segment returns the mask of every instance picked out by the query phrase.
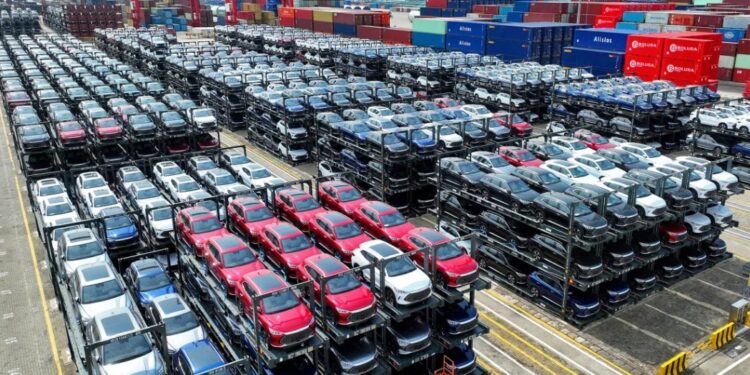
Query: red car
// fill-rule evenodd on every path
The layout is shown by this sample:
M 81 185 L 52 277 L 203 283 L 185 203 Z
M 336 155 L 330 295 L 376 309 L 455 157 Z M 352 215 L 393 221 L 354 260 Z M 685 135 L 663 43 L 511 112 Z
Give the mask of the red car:
M 514 146 L 504 146 L 499 148 L 498 154 L 510 164 L 516 166 L 533 166 L 537 167 L 542 165 L 543 161 L 537 158 L 531 151 Z
M 222 283 L 222 287 L 227 295 L 237 295 L 237 283 L 241 281 L 243 276 L 249 272 L 266 269 L 265 265 L 261 262 L 253 251 L 240 238 L 233 234 L 228 234 L 220 236 L 216 236 L 209 239 L 206 245 L 205 259 L 211 273 Z
M 181 154 L 190 151 L 190 147 L 188 143 L 183 139 L 174 139 L 166 141 L 165 150 L 166 154 L 171 155 Z
M 341 212 L 347 215 L 351 216 L 356 209 L 363 203 L 369 201 L 363 197 L 359 191 L 351 185 L 345 182 L 338 180 L 334 180 L 319 184 L 318 189 L 318 196 L 321 203 L 326 208 Z
M 263 339 L 270 347 L 281 348 L 302 344 L 314 336 L 315 332 L 315 319 L 309 309 L 289 287 L 285 281 L 271 270 L 259 270 L 243 275 L 242 286 L 239 290 L 239 297 L 245 313 L 250 319 L 254 319 L 254 311 L 257 312 L 258 325 L 262 330 Z M 253 296 L 268 296 L 257 299 L 257 309 L 256 310 L 253 301 Z
M 113 140 L 121 138 L 123 134 L 123 129 L 121 125 L 114 117 L 110 117 L 99 119 L 94 121 L 94 125 L 96 137 L 101 140 Z
M 280 222 L 267 207 L 259 199 L 252 197 L 241 197 L 235 199 L 229 204 L 228 211 L 228 216 L 231 224 L 247 237 L 250 242 L 254 243 L 258 242 L 258 237 L 261 229 L 267 225 L 276 224 Z
M 586 130 L 581 129 L 575 132 L 574 136 L 578 139 L 588 147 L 594 150 L 606 149 L 615 148 L 616 146 L 609 142 L 608 138 L 596 133 Z
M 661 224 L 659 228 L 659 232 L 661 236 L 663 242 L 670 244 L 674 244 L 678 243 L 687 239 L 688 233 L 686 226 L 684 224 L 677 222 L 666 222 Z
M 303 232 L 294 226 L 288 223 L 279 223 L 265 226 L 261 232 L 259 238 L 259 244 L 264 251 L 267 258 L 279 268 L 283 275 L 295 280 L 299 280 L 300 267 L 305 258 L 322 253 L 316 246 L 314 246 Z
M 59 142 L 64 146 L 69 146 L 83 144 L 86 142 L 86 133 L 80 122 L 76 121 L 67 121 L 59 123 L 55 126 L 56 131 Z
M 312 281 L 315 298 L 320 302 L 321 294 L 321 278 L 330 278 L 326 283 L 325 304 L 329 312 L 335 313 L 336 323 L 343 325 L 351 325 L 363 322 L 373 317 L 377 311 L 375 297 L 372 293 L 349 268 L 340 261 L 329 254 L 321 254 L 306 259 L 301 270 L 301 276 L 304 281 Z
M 368 201 L 355 210 L 352 218 L 356 221 L 372 235 L 376 238 L 389 242 L 397 246 L 403 236 L 415 226 L 406 220 L 402 214 L 395 208 L 381 201 Z
M 477 262 L 468 254 L 454 243 L 450 242 L 450 238 L 431 228 L 420 227 L 411 230 L 402 238 L 401 247 L 405 252 L 409 252 L 428 247 L 435 247 L 435 266 L 437 271 L 442 277 L 441 281 L 445 286 L 454 288 L 470 284 L 479 278 L 479 270 Z M 421 251 L 412 253 L 412 258 L 418 266 L 424 267 L 427 258 L 427 268 L 431 267 L 433 261 L 429 251 Z
M 433 99 L 433 101 L 438 107 L 442 109 L 444 108 L 457 107 L 459 106 L 463 103 L 459 101 L 454 99 L 445 97 L 440 97 L 442 98 L 437 98 Z
M 20 106 L 27 105 L 31 105 L 31 99 L 27 93 L 22 91 L 15 91 L 13 92 L 7 92 L 5 95 L 5 101 L 10 109 Z
M 176 220 L 177 229 L 181 235 L 184 242 L 194 250 L 197 256 L 202 257 L 205 255 L 205 247 L 208 240 L 216 236 L 221 236 L 229 234 L 217 217 L 215 213 L 203 207 L 197 206 L 180 210 L 177 215 Z
M 510 121 L 510 126 L 508 123 L 509 118 L 507 113 L 500 113 L 495 115 L 495 119 L 502 125 L 509 128 L 511 130 L 511 134 L 517 136 L 529 136 L 533 131 L 533 126 L 527 122 L 523 120 L 520 116 L 516 115 L 512 115 L 512 121 Z
M 339 212 L 333 211 L 325 211 L 327 212 L 318 213 L 310 223 L 310 231 L 313 238 L 316 243 L 333 254 L 344 262 L 348 264 L 350 263 L 352 252 L 356 249 L 364 242 L 373 239 L 365 233 L 359 225 L 350 218 Z
M 283 216 L 285 217 L 301 229 L 307 231 L 309 228 L 309 223 L 316 214 L 322 212 L 326 211 L 311 195 L 299 189 L 290 188 L 277 191 L 275 198 L 275 204 L 280 210 Z
M 205 150 L 217 149 L 220 146 L 218 141 L 212 136 L 208 134 L 203 134 L 198 136 L 197 143 L 198 149 L 202 151 Z

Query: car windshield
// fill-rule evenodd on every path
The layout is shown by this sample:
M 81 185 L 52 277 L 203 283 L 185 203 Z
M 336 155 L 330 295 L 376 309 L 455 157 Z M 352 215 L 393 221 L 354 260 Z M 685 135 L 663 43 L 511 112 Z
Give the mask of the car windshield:
M 356 200 L 362 198 L 362 196 L 358 190 L 353 188 L 352 189 L 341 191 L 339 193 L 339 198 L 342 202 L 346 202 Z
M 305 198 L 298 200 L 294 201 L 294 207 L 297 212 L 300 212 L 307 211 L 319 208 L 321 206 L 312 198 Z
M 330 294 L 338 294 L 347 292 L 358 288 L 361 284 L 360 280 L 351 272 L 345 272 L 332 278 L 328 279 L 326 285 Z
M 64 193 L 64 191 L 61 185 L 55 184 L 54 185 L 50 185 L 42 187 L 39 190 L 39 195 L 41 196 L 45 196 Z
M 523 181 L 517 180 L 513 180 L 508 183 L 509 189 L 510 187 L 511 192 L 516 193 L 521 193 L 530 190 L 530 188 Z
M 353 222 L 345 224 L 334 227 L 334 229 L 337 239 L 344 239 L 354 237 L 359 235 L 363 232 L 360 226 Z
M 165 273 L 161 271 L 145 275 L 141 275 L 138 279 L 138 288 L 142 291 L 147 291 L 165 287 L 171 284 L 171 281 Z
M 272 314 L 288 310 L 295 307 L 300 303 L 296 295 L 290 290 L 286 289 L 279 293 L 267 296 L 263 298 L 261 303 L 265 314 Z
M 41 135 L 46 134 L 46 129 L 45 131 L 44 127 L 38 126 L 28 126 L 23 129 L 23 133 L 26 135 Z
M 188 331 L 193 329 L 199 326 L 199 322 L 196 316 L 191 310 L 186 313 L 164 319 L 164 322 L 167 335 L 173 335 Z
M 152 186 L 144 189 L 137 190 L 136 197 L 137 200 L 155 198 L 159 196 L 160 196 L 160 194 L 159 190 L 155 187 Z
M 258 179 L 272 177 L 270 173 L 267 169 L 263 168 L 264 169 L 258 169 L 251 171 L 251 175 L 253 179 Z
M 568 169 L 568 170 L 572 177 L 577 178 L 579 178 L 587 176 L 588 174 L 585 170 L 580 167 L 576 166 L 574 167 Z
M 351 131 L 354 133 L 365 133 L 370 131 L 370 128 L 366 125 L 362 123 L 356 123 L 352 125 L 351 126 Z
M 25 115 L 21 115 L 16 118 L 18 119 L 17 123 L 23 125 L 29 125 L 41 123 L 39 117 L 35 114 L 27 114 Z
M 678 186 L 673 180 L 669 179 L 665 179 L 663 188 L 669 190 L 675 189 L 679 187 Z
M 120 125 L 119 124 L 116 120 L 112 119 L 104 119 L 97 122 L 98 126 L 102 128 L 110 128 L 117 127 Z
M 637 163 L 640 161 L 636 157 L 628 153 L 622 153 L 619 155 L 621 161 L 626 164 L 632 164 Z
M 391 227 L 400 225 L 405 223 L 407 221 L 402 214 L 398 212 L 393 212 L 393 213 L 382 215 L 380 218 L 382 223 L 384 227 Z
M 211 217 L 206 219 L 194 221 L 192 225 L 192 229 L 194 233 L 204 233 L 220 229 L 222 226 L 218 219 L 214 217 Z
M 455 258 L 461 256 L 464 252 L 453 243 L 447 243 L 437 247 L 435 250 L 436 255 L 438 260 L 447 260 Z
M 97 256 L 104 254 L 104 249 L 98 241 L 93 241 L 82 244 L 74 245 L 67 247 L 66 254 L 66 260 L 71 261 L 77 260 L 84 259 Z
M 70 213 L 70 212 L 74 211 L 71 205 L 67 203 L 63 203 L 65 204 L 60 204 L 52 205 L 48 206 L 47 211 L 47 216 L 52 216 Z
M 312 246 L 306 236 L 300 233 L 299 235 L 282 240 L 282 247 L 285 253 L 291 253 L 306 249 Z
M 480 172 L 480 169 L 473 163 L 467 162 L 463 162 L 465 163 L 461 163 L 457 166 L 459 167 L 459 171 L 463 174 L 471 174 Z
M 182 120 L 182 118 L 178 113 L 174 112 L 165 112 L 163 113 L 162 114 L 162 119 L 165 121 L 175 121 Z
M 542 183 L 546 184 L 550 184 L 557 183 L 561 181 L 558 177 L 551 173 L 547 172 L 543 173 L 539 173 L 538 175 Z
M 416 267 L 413 262 L 409 259 L 405 257 L 400 257 L 390 261 L 386 264 L 385 269 L 388 276 L 393 277 L 399 276 L 416 270 Z
M 636 196 L 637 198 L 641 198 L 646 197 L 651 195 L 650 191 L 645 187 L 641 185 L 637 185 L 636 192 Z
M 106 229 L 109 230 L 124 228 L 133 225 L 129 217 L 125 215 L 117 215 L 119 216 L 114 216 L 104 219 Z
M 55 121 L 70 121 L 75 119 L 74 115 L 69 111 L 59 111 L 54 114 Z
M 383 142 L 385 145 L 389 145 L 401 143 L 399 139 L 397 137 L 392 134 L 387 134 L 382 137 Z
M 615 164 L 610 161 L 606 159 L 596 162 L 599 167 L 599 169 L 603 171 L 615 169 L 616 168 Z
M 536 159 L 535 155 L 532 154 L 532 153 L 525 150 L 521 150 L 516 152 L 517 157 L 522 161 L 532 161 Z
M 614 194 L 609 194 L 607 200 L 607 206 L 612 207 L 610 206 L 615 206 L 620 204 L 623 202 L 621 198 Z
M 246 210 L 245 215 L 245 220 L 249 222 L 253 222 L 265 220 L 273 217 L 273 215 L 269 209 L 264 206 L 258 207 L 260 208 Z
M 152 349 L 151 345 L 144 335 L 140 334 L 135 336 L 128 337 L 120 340 L 114 341 L 104 345 L 102 351 L 102 360 L 104 364 L 114 364 L 127 361 L 131 359 L 140 357 L 150 352 Z
M 151 215 L 153 220 L 158 221 L 167 220 L 171 220 L 172 216 L 171 212 L 169 208 L 160 208 L 151 211 Z
M 230 164 L 233 165 L 237 165 L 249 163 L 250 161 L 246 156 L 242 155 L 232 155 L 230 158 Z
M 66 131 L 72 131 L 81 130 L 82 128 L 80 124 L 76 122 L 68 122 L 60 125 L 61 130 Z
M 491 114 L 493 112 L 489 111 L 486 107 L 477 107 L 472 110 L 476 113 L 476 114 L 481 115 Z
M 605 144 L 609 143 L 608 139 L 606 137 L 598 136 L 594 136 L 593 138 L 592 136 L 592 141 L 596 144 Z
M 131 182 L 138 181 L 146 179 L 145 175 L 140 171 L 136 171 L 134 172 L 124 173 L 122 177 L 123 182 Z
M 430 138 L 424 131 L 416 130 L 412 132 L 411 135 L 412 140 L 419 140 L 430 139 Z
M 576 141 L 570 141 L 572 142 L 568 142 L 568 143 L 572 149 L 577 150 L 583 150 L 587 148 L 582 142 Z
M 644 153 L 650 158 L 655 158 L 661 156 L 661 153 L 656 150 L 657 149 L 652 148 L 648 147 L 650 148 L 643 149 Z
M 81 291 L 80 303 L 87 304 L 99 302 L 111 299 L 119 296 L 124 293 L 123 289 L 115 278 L 101 283 L 84 286 Z
M 138 125 L 143 124 L 147 124 L 151 123 L 151 119 L 146 115 L 133 115 L 128 118 L 128 119 L 130 123 Z
M 108 206 L 117 204 L 117 199 L 112 195 L 104 195 L 106 196 L 102 196 L 94 198 L 93 203 L 94 207 Z
M 228 174 L 224 175 L 222 175 L 218 177 L 216 177 L 216 185 L 220 185 L 231 184 L 236 182 L 236 180 L 232 175 Z
M 574 214 L 575 217 L 579 217 L 587 215 L 592 213 L 592 212 L 589 207 L 584 204 L 580 203 L 575 205 Z
M 178 191 L 183 192 L 195 191 L 200 189 L 200 187 L 197 182 L 193 181 L 187 181 L 179 183 L 178 187 Z
M 228 268 L 236 267 L 248 264 L 253 262 L 257 259 L 252 252 L 248 248 L 244 248 L 239 250 L 225 253 L 223 256 L 224 266 Z
M 699 174 L 694 171 L 692 171 L 690 175 L 690 181 L 697 181 L 702 179 L 702 178 Z

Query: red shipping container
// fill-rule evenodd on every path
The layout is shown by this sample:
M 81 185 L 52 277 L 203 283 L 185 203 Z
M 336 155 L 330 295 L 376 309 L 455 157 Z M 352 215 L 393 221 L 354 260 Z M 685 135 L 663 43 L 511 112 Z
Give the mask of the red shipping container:
M 562 14 L 546 13 L 530 13 L 532 12 L 524 14 L 524 22 L 562 22 Z
M 693 25 L 701 27 L 711 28 L 715 28 L 722 27 L 723 23 L 724 15 L 699 14 L 695 16 Z
M 313 20 L 313 9 L 295 8 L 297 9 L 294 9 L 295 18 L 300 19 L 309 20 Z
M 313 21 L 313 30 L 316 32 L 326 33 L 329 34 L 333 34 L 333 23 L 317 21 Z
M 583 3 L 578 5 L 582 8 L 581 9 L 580 13 L 590 15 L 598 15 L 602 13 L 602 11 L 603 3 Z
M 703 65 L 701 62 L 694 60 L 677 59 L 665 57 L 662 62 L 660 73 L 660 79 L 665 79 L 684 82 L 701 83 L 705 83 L 709 78 L 703 74 Z
M 711 90 L 715 92 L 718 90 L 719 81 L 717 80 L 709 80 L 707 83 L 707 87 Z
M 610 3 L 603 3 L 601 10 L 598 14 L 608 16 L 616 17 L 617 19 L 621 19 L 624 11 L 628 8 L 626 4 Z
M 411 44 L 411 29 L 401 28 L 383 28 L 383 33 L 382 37 L 384 42 L 389 43 Z
M 383 32 L 383 27 L 371 26 L 361 25 L 357 27 L 357 38 L 376 40 L 382 40 Z
M 663 50 L 664 56 L 679 59 L 687 59 L 702 60 L 712 53 L 710 46 L 711 42 L 707 40 L 674 38 L 676 39 L 669 39 L 665 40 Z
M 596 16 L 593 23 L 593 27 L 596 28 L 615 28 L 618 21 L 618 19 L 614 17 L 606 16 Z
M 542 13 L 554 13 L 559 14 L 568 13 L 568 9 L 569 3 L 555 2 L 531 2 L 529 8 L 529 12 Z
M 750 80 L 750 69 L 745 69 L 735 68 L 734 71 L 732 79 L 735 82 L 739 82 L 744 83 L 749 80 Z
M 350 25 L 356 25 L 365 24 L 363 21 L 363 17 L 364 15 L 359 12 L 353 11 L 342 11 L 338 12 L 333 12 L 333 21 L 334 23 Z
M 297 19 L 296 22 L 296 27 L 299 28 L 309 30 L 313 31 L 314 27 L 314 22 L 313 20 L 305 19 Z
M 718 75 L 718 79 L 724 81 L 731 81 L 733 76 L 733 69 L 725 68 L 719 68 Z
M 278 10 L 279 18 L 294 18 L 295 16 L 295 9 L 290 7 L 278 7 Z
M 625 75 L 634 75 L 644 80 L 649 81 L 658 79 L 660 74 L 661 55 L 650 55 L 646 56 L 640 55 L 627 54 L 624 63 L 624 71 Z
M 693 14 L 679 13 L 670 14 L 669 20 L 669 24 L 674 25 L 694 26 L 694 21 L 695 16 Z
M 626 50 L 627 54 L 634 54 L 650 56 L 660 56 L 662 52 L 664 39 L 655 36 L 634 34 L 628 36 Z
M 426 3 L 426 7 L 440 8 L 444 9 L 448 7 L 448 0 L 427 0 Z
M 737 45 L 736 54 L 750 54 L 750 39 L 742 39 Z
M 721 47 L 721 51 L 720 53 L 721 55 L 730 56 L 735 56 L 737 53 L 738 43 L 728 42 L 723 42 Z

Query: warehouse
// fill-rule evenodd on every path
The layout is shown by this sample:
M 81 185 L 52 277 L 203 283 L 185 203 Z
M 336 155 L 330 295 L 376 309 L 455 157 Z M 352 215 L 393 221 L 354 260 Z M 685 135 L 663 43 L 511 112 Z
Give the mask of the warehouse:
M 458 1 L 395 2 L 150 0 L 129 2 L 9 2 L 0 6 L 0 82 L 3 88 L 3 193 L 11 212 L 0 230 L 0 253 L 0 302 L 3 306 L 2 370 L 12 373 L 464 374 L 535 373 L 645 374 L 650 373 L 743 373 L 750 370 L 745 342 L 748 218 L 750 104 L 743 98 L 749 5 L 737 0 L 717 4 Z M 28 335 L 28 326 L 46 334 Z

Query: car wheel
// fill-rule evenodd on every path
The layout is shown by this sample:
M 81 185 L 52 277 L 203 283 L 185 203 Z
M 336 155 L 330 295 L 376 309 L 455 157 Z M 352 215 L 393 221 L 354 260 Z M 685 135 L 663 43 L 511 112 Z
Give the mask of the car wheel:
M 541 249 L 540 249 L 535 245 L 530 245 L 529 250 L 532 261 L 537 262 L 542 260 L 542 254 Z
M 638 206 L 636 208 L 639 216 L 644 219 L 646 218 L 645 210 L 642 207 Z
M 736 152 L 735 154 L 735 158 L 737 159 L 741 159 L 743 158 L 743 154 L 740 152 Z
M 438 144 L 438 148 L 445 150 L 446 146 L 444 141 L 439 141 Z
M 583 228 L 579 226 L 575 226 L 573 229 L 573 234 L 574 236 L 579 238 L 583 238 L 584 234 L 584 230 Z
M 386 289 L 385 294 L 385 302 L 393 306 L 396 306 L 396 301 L 394 292 L 390 289 Z
M 744 126 L 742 126 L 741 128 L 740 126 L 739 133 L 742 135 L 748 135 L 749 131 L 748 127 Z
M 596 123 L 597 127 L 604 127 L 604 123 L 603 121 L 599 121 Z
M 538 298 L 540 293 L 539 292 L 538 288 L 536 286 L 532 286 L 529 291 L 531 299 L 533 300 Z
M 544 211 L 540 210 L 536 210 L 534 213 L 534 218 L 537 223 L 541 223 L 543 222 L 545 218 L 545 214 Z
M 481 270 L 487 270 L 487 263 L 486 259 L 482 256 L 480 256 L 478 260 L 478 265 L 480 269 Z
M 506 279 L 509 284 L 514 285 L 515 285 L 517 281 L 515 275 L 511 272 L 506 275 Z
M 578 125 L 582 127 L 584 127 L 586 124 L 585 120 L 581 117 L 579 117 L 578 120 Z
M 515 212 L 520 212 L 520 203 L 516 201 L 512 201 L 510 205 L 511 210 Z
M 463 182 L 462 185 L 462 190 L 466 192 L 470 191 L 469 190 L 469 183 L 467 182 Z
M 483 189 L 481 193 L 482 198 L 486 200 L 487 198 L 488 200 L 489 194 L 489 190 L 485 189 Z
M 716 147 L 715 149 L 714 147 L 713 153 L 714 157 L 720 157 L 722 151 L 720 147 Z
M 727 129 L 727 125 L 723 123 L 719 123 L 721 124 L 718 124 L 718 130 L 722 132 L 726 131 Z
M 482 233 L 486 234 L 487 233 L 487 229 L 486 225 L 483 224 L 479 226 L 478 229 L 479 232 Z

